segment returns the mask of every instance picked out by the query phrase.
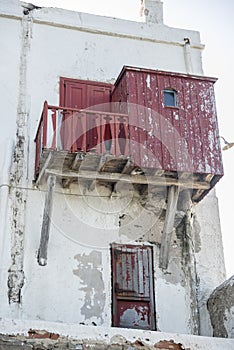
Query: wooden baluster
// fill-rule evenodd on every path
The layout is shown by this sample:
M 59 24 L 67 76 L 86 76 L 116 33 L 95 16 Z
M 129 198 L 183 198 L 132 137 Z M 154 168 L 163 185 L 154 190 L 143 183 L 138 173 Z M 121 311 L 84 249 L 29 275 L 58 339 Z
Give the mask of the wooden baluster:
M 125 119 L 122 117 L 120 117 L 119 120 L 118 138 L 118 142 L 121 156 L 122 155 L 125 155 L 126 149 L 126 140 L 127 136 L 126 131 L 126 119 Z
M 71 152 L 76 152 L 77 150 L 77 143 L 76 145 L 77 137 L 78 117 L 78 113 L 73 111 L 71 111 L 71 116 L 70 114 L 71 122 L 71 143 L 70 148 Z
M 87 116 L 86 112 L 82 112 L 81 114 L 81 118 L 82 134 L 82 141 L 81 145 L 83 152 L 86 152 L 87 150 Z
M 98 154 L 102 154 L 102 144 L 101 146 L 102 140 L 102 134 L 101 121 L 102 117 L 101 119 L 101 114 L 96 114 L 96 122 L 97 138 L 96 151 Z
M 63 117 L 63 110 L 59 109 L 57 110 L 56 119 L 56 130 L 57 128 L 56 135 L 56 148 L 57 150 L 61 150 L 63 148 L 62 143 L 61 136 L 61 132 Z
M 52 145 L 52 149 L 56 149 L 57 147 L 56 140 L 57 142 L 57 128 L 56 121 L 57 121 L 56 117 L 56 113 L 57 113 L 56 109 L 52 109 L 52 117 L 51 115 L 52 121 L 53 131 L 52 142 L 51 147 Z
M 46 148 L 47 144 L 47 130 L 48 124 L 47 126 L 48 120 L 48 105 L 47 101 L 44 102 L 43 113 L 43 119 L 42 123 L 43 131 L 42 144 L 42 148 Z
M 129 126 L 128 122 L 129 124 L 129 119 L 127 118 L 125 118 L 125 124 L 124 122 L 126 136 L 126 140 L 125 155 L 128 156 L 130 155 L 130 137 Z
M 110 120 L 111 120 L 110 116 L 106 116 L 105 118 L 104 116 L 104 120 L 106 121 L 104 129 L 104 143 L 105 145 L 106 153 L 110 153 L 111 148 L 112 144 L 112 132 L 110 124 Z
M 117 155 L 117 136 L 118 138 L 117 129 L 116 120 L 114 115 L 111 115 L 110 118 L 110 124 L 112 140 L 111 150 L 111 154 L 116 155 Z
M 87 131 L 86 135 L 87 139 L 87 151 L 93 150 L 97 149 L 96 148 L 98 137 L 96 122 L 96 116 L 92 114 L 87 112 Z
M 84 135 L 84 131 L 82 119 L 82 114 L 83 113 L 80 112 L 76 113 L 76 114 L 74 130 L 75 134 L 75 139 L 76 151 L 80 151 L 84 150 L 83 141 Z
M 115 136 L 116 134 L 115 141 L 115 155 L 117 156 L 121 155 L 121 153 L 119 143 L 119 119 L 116 115 L 114 118 L 115 124 L 114 123 L 115 131 Z
M 66 124 L 65 126 L 66 122 L 66 112 L 67 111 L 63 110 L 61 112 L 61 118 L 60 133 L 61 146 L 62 150 L 65 150 L 66 148 Z
M 105 119 L 105 115 L 100 115 L 100 126 L 99 124 L 100 132 L 100 140 L 99 142 L 100 146 L 99 151 L 102 156 L 105 152 L 104 136 L 105 130 L 105 123 L 106 123 Z
M 64 149 L 68 151 L 71 151 L 72 145 L 72 113 L 69 111 L 64 112 L 66 113 L 64 123 L 64 127 L 65 131 L 64 136 L 64 145 L 65 145 Z

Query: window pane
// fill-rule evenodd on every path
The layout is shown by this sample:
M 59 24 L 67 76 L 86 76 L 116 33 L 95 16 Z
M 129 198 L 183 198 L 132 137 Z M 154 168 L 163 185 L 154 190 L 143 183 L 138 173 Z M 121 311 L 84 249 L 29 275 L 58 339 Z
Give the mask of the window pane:
M 173 91 L 166 91 L 165 89 L 164 94 L 164 105 L 167 106 L 176 106 L 176 93 Z

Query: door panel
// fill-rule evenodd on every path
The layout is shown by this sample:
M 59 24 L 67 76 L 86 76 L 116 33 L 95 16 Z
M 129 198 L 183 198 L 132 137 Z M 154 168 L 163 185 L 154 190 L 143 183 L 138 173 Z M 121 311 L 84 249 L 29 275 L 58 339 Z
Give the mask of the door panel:
M 125 328 L 130 328 L 143 329 L 150 330 L 150 303 L 145 301 L 141 301 L 133 300 L 135 301 L 123 300 L 118 300 L 117 319 L 117 321 L 118 327 Z
M 87 100 L 88 106 L 93 106 L 94 111 L 95 110 L 102 111 L 107 111 L 109 110 L 110 96 L 111 91 L 109 87 L 104 87 L 100 85 L 97 86 L 93 85 L 87 85 L 87 90 L 88 102 Z
M 82 109 L 86 108 L 87 100 L 87 88 L 85 84 L 80 84 L 76 83 L 78 84 L 71 84 L 66 90 L 66 98 L 65 105 L 66 107 L 70 107 L 78 109 Z
M 155 330 L 155 314 L 154 297 L 153 276 L 152 247 L 146 246 L 122 245 L 113 244 L 111 249 L 112 255 L 112 273 L 113 319 L 113 325 L 117 327 L 134 328 L 148 329 Z

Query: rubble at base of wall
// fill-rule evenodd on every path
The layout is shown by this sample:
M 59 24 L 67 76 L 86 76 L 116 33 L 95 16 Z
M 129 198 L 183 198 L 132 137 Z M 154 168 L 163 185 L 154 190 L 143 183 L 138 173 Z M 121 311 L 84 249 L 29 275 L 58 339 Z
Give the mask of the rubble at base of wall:
M 25 350 L 60 350 L 64 349 L 81 350 L 206 350 L 234 350 L 234 339 L 207 337 L 187 334 L 173 333 L 168 333 L 160 331 L 152 331 L 140 329 L 134 329 L 110 327 L 92 326 L 88 326 L 76 324 L 70 324 L 37 320 L 7 319 L 0 319 L 0 350 L 16 350 L 20 349 Z
M 40 331 L 32 331 L 28 337 L 22 336 L 18 336 L 0 335 L 0 350 L 20 350 L 18 349 L 27 350 L 62 350 L 66 349 L 75 350 L 75 349 L 80 350 L 141 350 L 190 350 L 190 348 L 184 348 L 181 343 L 176 344 L 173 340 L 167 341 L 167 340 L 158 342 L 152 346 L 147 345 L 138 340 L 133 343 L 128 342 L 123 338 L 117 344 L 117 341 L 110 344 L 100 341 L 91 342 L 89 341 L 82 341 L 72 340 L 64 337 L 60 337 L 58 334 Z

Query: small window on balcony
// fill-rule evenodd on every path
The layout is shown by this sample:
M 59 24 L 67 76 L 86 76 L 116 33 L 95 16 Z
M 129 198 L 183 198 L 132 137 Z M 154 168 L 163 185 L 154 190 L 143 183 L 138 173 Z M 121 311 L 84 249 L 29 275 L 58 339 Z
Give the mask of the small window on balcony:
M 164 90 L 164 106 L 173 107 L 177 107 L 177 93 L 176 91 L 171 89 L 166 89 L 168 90 Z

